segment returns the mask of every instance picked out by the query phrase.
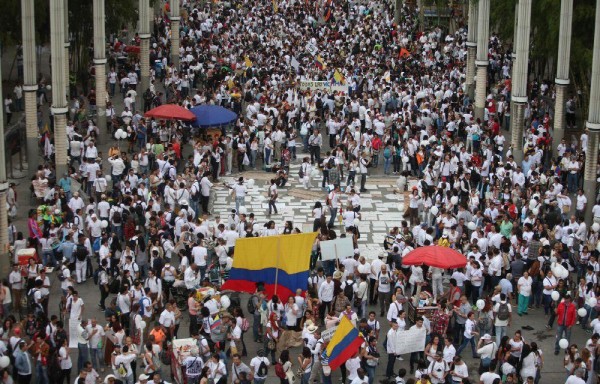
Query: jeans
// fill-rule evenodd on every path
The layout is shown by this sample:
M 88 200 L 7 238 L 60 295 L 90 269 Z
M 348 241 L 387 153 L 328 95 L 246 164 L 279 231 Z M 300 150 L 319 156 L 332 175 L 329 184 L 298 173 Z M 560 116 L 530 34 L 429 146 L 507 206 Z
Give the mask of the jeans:
M 459 356 L 469 343 L 471 345 L 472 353 L 472 354 L 474 358 L 477 356 L 477 352 L 475 344 L 475 338 L 473 337 L 470 338 L 464 337 L 462 342 L 456 352 L 456 355 Z
M 260 314 L 258 310 L 255 310 L 255 312 L 253 315 L 253 335 L 254 341 L 258 341 L 262 336 L 261 331 L 261 324 L 260 322 L 261 318 Z
M 378 292 L 378 296 L 380 304 L 380 313 L 385 314 L 390 305 L 391 293 L 389 292 Z
M 42 255 L 42 262 L 44 266 L 47 266 L 54 267 L 55 265 L 54 255 L 51 249 L 49 250 L 43 250 Z
M 386 175 L 390 173 L 390 165 L 391 167 L 392 158 L 390 157 L 384 157 L 384 174 L 386 174 Z
M 588 304 L 584 304 L 583 309 L 584 307 L 586 311 L 586 315 L 580 318 L 580 322 L 583 330 L 587 329 L 587 325 L 589 318 L 590 320 L 591 308 Z
M 367 178 L 367 174 L 366 173 L 362 173 L 364 174 L 361 174 L 360 187 L 360 191 L 362 192 L 366 191 L 365 186 Z
M 369 384 L 373 384 L 375 376 L 376 367 L 374 366 L 372 366 L 366 365 L 366 373 L 368 377 L 368 382 Z
M 254 169 L 256 168 L 257 150 L 251 150 L 250 153 L 250 167 L 254 168 Z
M 570 346 L 571 331 L 571 327 L 569 327 L 562 325 L 558 325 L 556 334 L 555 347 L 554 346 L 555 352 L 559 352 L 560 348 L 559 346 L 559 342 L 562 338 L 563 334 L 568 341 Z
M 102 365 L 103 356 L 103 352 L 101 348 L 97 348 L 93 347 L 95 348 L 90 348 L 90 360 L 95 370 L 99 371 Z
M 551 302 L 552 302 L 551 295 L 547 294 L 543 294 L 543 298 L 542 300 L 544 307 L 544 311 L 545 315 L 547 315 L 549 314 Z
M 329 226 L 333 227 L 335 225 L 335 221 L 337 214 L 337 208 L 331 207 L 329 207 L 330 213 L 330 215 Z
M 267 166 L 270 164 L 271 156 L 271 149 L 269 148 L 265 148 L 264 161 L 264 165 Z
M 37 362 L 35 370 L 36 372 L 36 383 L 41 384 L 48 384 L 49 380 L 48 381 L 47 366 L 41 364 L 41 363 Z
M 567 175 L 567 181 L 568 191 L 571 193 L 575 193 L 577 189 L 577 173 L 573 173 L 569 172 Z
M 204 280 L 206 272 L 206 267 L 207 269 L 206 265 L 202 266 L 198 266 L 198 267 L 200 271 L 201 279 L 200 279 L 201 281 Z
M 78 352 L 79 352 L 77 365 L 78 369 L 78 371 L 81 371 L 83 367 L 85 362 L 89 360 L 89 348 L 87 344 L 83 344 L 79 343 L 78 346 Z
M 242 197 L 236 196 L 235 198 L 236 212 L 239 212 L 239 207 L 241 206 L 245 206 L 244 197 Z
M 355 181 L 356 171 L 349 171 L 347 180 L 346 184 L 349 185 L 353 185 L 354 187 Z
M 500 342 L 502 338 L 503 337 L 507 335 L 507 326 L 495 326 L 496 338 L 496 344 L 497 346 L 501 345 Z
M 269 215 L 271 215 L 273 209 L 274 210 L 276 215 L 278 212 L 275 202 L 275 200 L 270 199 L 268 203 L 269 209 Z

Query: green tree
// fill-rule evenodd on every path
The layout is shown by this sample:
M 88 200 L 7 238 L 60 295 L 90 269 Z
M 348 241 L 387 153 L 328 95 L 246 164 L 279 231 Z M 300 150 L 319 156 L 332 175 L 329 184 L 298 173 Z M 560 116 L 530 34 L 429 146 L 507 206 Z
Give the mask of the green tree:
M 556 0 L 532 0 L 531 25 L 530 76 L 540 80 L 546 79 L 553 81 L 556 75 L 556 63 L 558 52 L 558 39 L 559 33 L 561 0 Z M 573 9 L 572 38 L 571 44 L 570 67 L 571 91 L 580 90 L 584 96 L 582 102 L 586 105 L 588 98 L 592 63 L 592 56 L 596 0 L 576 0 Z M 496 32 L 503 42 L 512 42 L 514 35 L 514 23 L 517 0 L 503 0 L 501 1 L 491 1 L 491 11 L 490 26 L 491 30 Z
M 70 59 L 71 71 L 80 79 L 85 76 L 89 64 L 93 57 L 93 52 L 88 49 L 93 43 L 93 0 L 71 0 L 68 5 L 69 11 L 69 34 L 71 41 Z M 106 6 L 106 31 L 107 37 L 113 33 L 118 33 L 124 26 L 135 27 L 138 17 L 137 8 L 138 0 L 105 0 Z M 3 27 L 0 31 L 0 41 L 4 45 L 21 44 L 21 0 L 2 0 L 2 12 L 0 12 L 0 23 Z M 49 44 L 50 38 L 49 0 L 35 0 L 36 44 Z

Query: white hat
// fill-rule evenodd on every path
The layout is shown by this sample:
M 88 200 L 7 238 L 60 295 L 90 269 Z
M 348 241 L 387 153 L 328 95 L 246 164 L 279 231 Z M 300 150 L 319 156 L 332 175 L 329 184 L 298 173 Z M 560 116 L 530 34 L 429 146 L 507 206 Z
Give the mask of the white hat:
M 487 334 L 484 334 L 481 338 L 481 340 L 490 340 L 492 339 L 491 335 L 486 333 Z
M 147 375 L 143 373 L 141 374 L 140 374 L 138 378 L 140 381 L 145 380 L 149 380 L 150 377 Z

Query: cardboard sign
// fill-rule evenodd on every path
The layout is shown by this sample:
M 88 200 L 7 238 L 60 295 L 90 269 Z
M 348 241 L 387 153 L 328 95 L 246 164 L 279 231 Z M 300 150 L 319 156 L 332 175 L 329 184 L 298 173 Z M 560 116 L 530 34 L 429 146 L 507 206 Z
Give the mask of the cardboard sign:
M 354 248 L 353 244 L 352 239 L 348 237 L 349 238 L 341 238 L 333 240 L 325 241 L 320 242 L 321 250 L 321 260 L 325 261 L 326 260 L 345 259 L 345 258 L 354 256 Z
M 326 342 L 330 341 L 338 327 L 336 326 L 331 328 L 330 328 L 321 332 L 321 337 L 323 338 L 324 342 Z
M 424 351 L 425 346 L 426 334 L 426 330 L 424 327 L 421 329 L 414 329 L 403 331 L 398 333 L 394 341 L 396 346 L 396 353 L 399 355 L 415 352 Z

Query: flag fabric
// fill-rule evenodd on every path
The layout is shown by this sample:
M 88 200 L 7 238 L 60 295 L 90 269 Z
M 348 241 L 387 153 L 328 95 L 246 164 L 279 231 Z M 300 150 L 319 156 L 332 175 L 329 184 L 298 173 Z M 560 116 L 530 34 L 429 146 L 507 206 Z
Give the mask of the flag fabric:
M 405 48 L 401 48 L 399 54 L 399 58 L 405 58 L 410 56 L 410 52 Z
M 317 55 L 315 60 L 315 64 L 317 67 L 318 68 L 322 70 L 326 68 L 326 65 L 323 59 L 320 55 Z
M 343 316 L 326 349 L 322 355 L 323 360 L 327 362 L 332 371 L 336 369 L 353 356 L 354 356 L 364 341 L 359 331 L 355 328 L 347 317 Z
M 336 69 L 334 72 L 333 76 L 335 83 L 342 85 L 346 84 L 345 83 L 345 77 Z
M 253 66 L 253 64 L 249 57 L 247 56 L 246 55 L 244 59 L 246 67 L 249 68 Z
M 317 232 L 292 235 L 284 235 L 253 238 L 241 238 L 236 241 L 234 261 L 228 279 L 221 289 L 240 291 L 252 293 L 256 292 L 256 283 L 260 282 L 264 283 L 266 296 L 270 297 L 275 293 L 286 301 L 289 296 L 294 296 L 297 289 L 307 290 L 308 285 L 310 258 Z
M 332 15 L 333 5 L 333 0 L 328 0 L 325 5 L 324 16 L 324 18 L 326 22 L 329 21 Z

